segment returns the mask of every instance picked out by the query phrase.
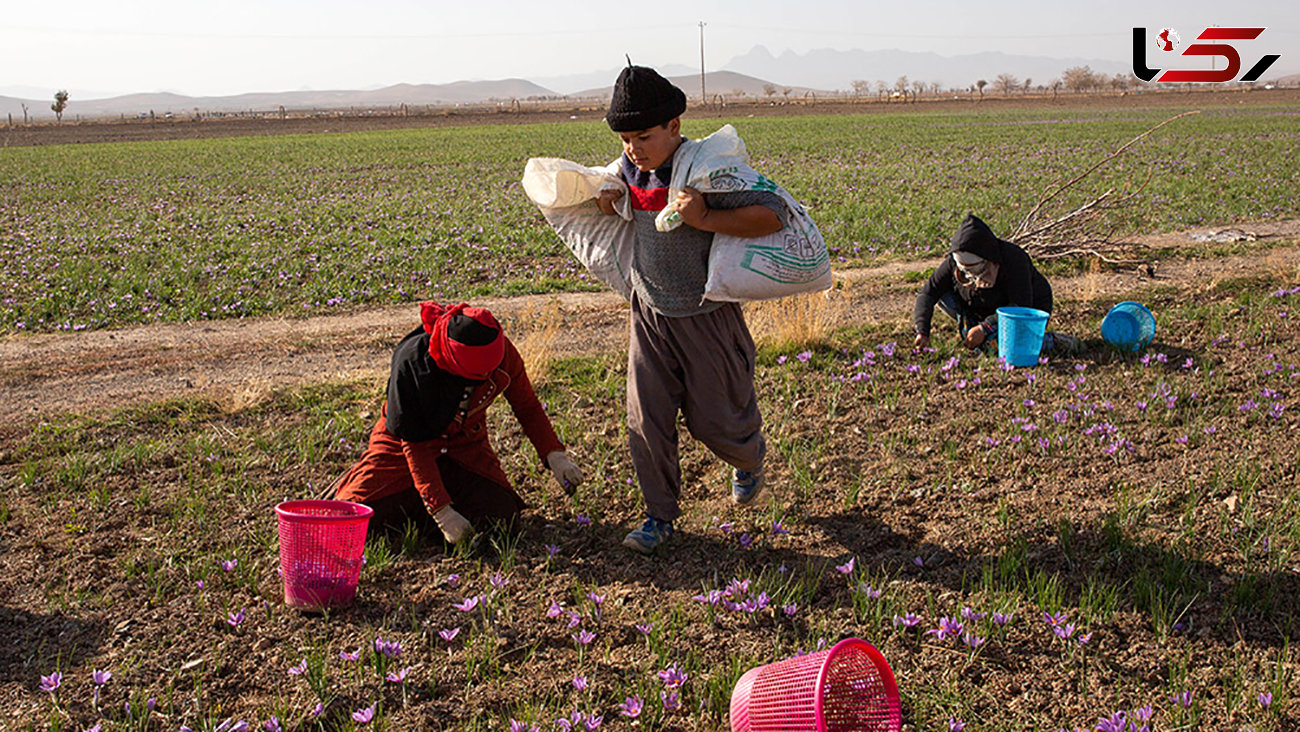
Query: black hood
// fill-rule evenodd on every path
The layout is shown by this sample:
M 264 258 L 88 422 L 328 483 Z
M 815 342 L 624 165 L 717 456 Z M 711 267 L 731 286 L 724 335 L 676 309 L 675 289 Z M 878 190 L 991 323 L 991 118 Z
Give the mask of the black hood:
M 968 214 L 952 239 L 951 252 L 963 251 L 975 254 L 994 263 L 1001 263 L 1001 242 L 981 219 L 972 214 Z

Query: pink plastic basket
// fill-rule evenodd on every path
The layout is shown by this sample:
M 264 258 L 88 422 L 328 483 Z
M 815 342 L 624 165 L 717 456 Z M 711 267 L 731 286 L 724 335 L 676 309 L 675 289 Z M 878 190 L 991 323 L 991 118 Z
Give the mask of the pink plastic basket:
M 861 639 L 847 639 L 826 650 L 751 669 L 737 682 L 731 697 L 730 718 L 733 732 L 786 732 L 899 731 L 901 727 L 900 701 L 896 682 L 888 663 L 875 647 Z
M 297 500 L 280 503 L 275 509 L 278 517 L 281 562 L 286 604 L 292 607 L 316 611 L 347 606 L 353 601 L 359 577 L 368 525 L 373 509 L 362 504 L 345 501 L 323 500 Z

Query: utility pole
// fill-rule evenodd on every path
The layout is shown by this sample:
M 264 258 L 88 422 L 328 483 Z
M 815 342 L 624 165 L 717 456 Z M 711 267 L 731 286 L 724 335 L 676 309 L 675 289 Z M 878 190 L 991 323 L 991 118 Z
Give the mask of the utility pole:
M 700 81 L 702 104 L 707 104 L 707 99 L 705 85 L 705 66 L 704 43 L 704 30 L 706 23 L 703 21 L 699 21 L 700 37 Z

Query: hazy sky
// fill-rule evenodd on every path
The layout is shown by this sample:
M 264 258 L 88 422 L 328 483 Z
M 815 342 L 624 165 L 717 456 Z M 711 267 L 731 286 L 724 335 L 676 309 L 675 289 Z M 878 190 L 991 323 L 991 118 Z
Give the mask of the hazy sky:
M 1300 5 L 1292 0 L 1186 0 L 1166 2 L 1106 0 L 1066 4 L 1033 0 L 866 2 L 862 0 L 701 0 L 679 3 L 524 0 L 491 1 L 343 0 L 61 0 L 10 3 L 0 24 L 1 86 L 111 93 L 171 91 L 197 96 L 304 89 L 362 89 L 401 83 L 431 83 L 516 77 L 532 79 L 619 68 L 626 52 L 637 64 L 699 66 L 699 21 L 705 21 L 706 67 L 712 71 L 760 43 L 775 54 L 824 48 L 929 50 L 946 56 L 984 51 L 1129 62 L 1131 27 L 1173 27 L 1189 41 L 1205 25 L 1268 26 L 1258 51 L 1282 53 L 1277 70 L 1300 70 Z

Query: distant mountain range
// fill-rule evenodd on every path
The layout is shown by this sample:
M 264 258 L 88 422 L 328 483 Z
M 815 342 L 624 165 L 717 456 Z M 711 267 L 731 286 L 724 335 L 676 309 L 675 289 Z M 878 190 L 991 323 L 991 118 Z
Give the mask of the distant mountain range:
M 788 96 L 800 98 L 811 92 L 818 95 L 852 91 L 855 81 L 865 81 L 874 92 L 878 81 L 892 87 L 899 77 L 943 88 L 966 89 L 982 78 L 992 84 L 997 76 L 1004 73 L 1045 86 L 1069 67 L 1088 65 L 1095 72 L 1107 75 L 1131 73 L 1128 65 L 1106 60 L 1013 55 L 995 52 L 946 57 L 938 54 L 892 50 L 864 51 L 817 50 L 802 54 L 786 51 L 778 56 L 758 46 L 726 63 L 721 70 L 705 74 L 705 88 L 707 95 Z M 193 97 L 170 93 L 131 94 L 103 99 L 87 99 L 71 96 L 64 118 L 111 118 L 174 114 L 260 112 L 342 109 L 394 108 L 401 106 L 439 106 L 541 99 L 608 99 L 618 68 L 582 74 L 537 78 L 455 82 L 447 84 L 402 84 L 370 90 L 260 92 L 230 96 Z M 25 104 L 30 120 L 42 122 L 55 118 L 50 108 L 54 90 L 44 99 L 29 98 L 31 88 L 0 88 L 0 112 L 0 125 L 6 114 L 21 122 Z M 664 65 L 658 69 L 694 98 L 700 97 L 699 70 L 682 65 Z

